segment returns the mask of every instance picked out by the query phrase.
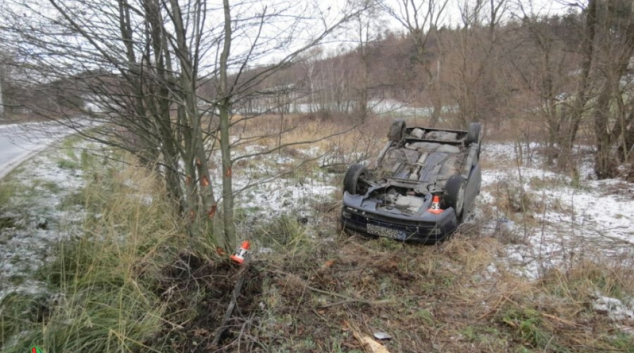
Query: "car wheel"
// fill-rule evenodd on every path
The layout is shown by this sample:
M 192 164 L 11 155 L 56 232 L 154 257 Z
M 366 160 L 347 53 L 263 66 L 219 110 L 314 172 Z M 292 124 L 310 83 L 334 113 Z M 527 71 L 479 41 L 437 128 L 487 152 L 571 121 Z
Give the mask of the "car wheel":
M 369 186 L 367 182 L 369 175 L 369 171 L 364 165 L 360 164 L 352 164 L 349 168 L 345 175 L 344 180 L 344 190 L 351 194 L 356 195 L 362 195 L 366 193 Z
M 462 216 L 464 208 L 464 201 L 466 181 L 461 175 L 454 175 L 449 178 L 445 185 L 445 205 L 454 208 L 455 212 L 458 217 Z
M 389 140 L 396 143 L 400 142 L 403 137 L 404 137 L 406 129 L 406 124 L 404 120 L 402 119 L 397 119 L 395 120 L 394 120 L 390 128 L 388 135 Z
M 471 123 L 469 126 L 465 143 L 468 146 L 472 144 L 473 143 L 478 143 L 480 142 L 480 138 L 481 124 L 479 123 Z

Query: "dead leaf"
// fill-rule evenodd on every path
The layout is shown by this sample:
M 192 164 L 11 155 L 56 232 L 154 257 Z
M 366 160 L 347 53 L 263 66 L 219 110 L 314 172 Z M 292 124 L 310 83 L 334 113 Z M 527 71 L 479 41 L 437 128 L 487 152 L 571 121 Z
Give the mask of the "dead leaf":
M 331 267 L 335 262 L 335 260 L 330 260 L 326 261 L 322 266 L 322 269 L 325 269 Z
M 209 334 L 209 331 L 205 329 L 201 328 L 197 329 L 194 329 L 193 334 L 196 336 L 205 336 Z

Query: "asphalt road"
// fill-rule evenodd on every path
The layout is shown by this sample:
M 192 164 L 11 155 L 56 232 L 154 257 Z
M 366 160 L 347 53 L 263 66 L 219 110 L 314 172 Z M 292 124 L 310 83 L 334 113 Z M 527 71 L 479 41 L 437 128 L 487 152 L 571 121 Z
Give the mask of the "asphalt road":
M 45 148 L 57 139 L 69 134 L 69 129 L 58 125 L 49 123 L 43 124 L 36 124 L 6 125 L 0 125 L 0 178 L 4 177 L 8 173 L 29 157 Z

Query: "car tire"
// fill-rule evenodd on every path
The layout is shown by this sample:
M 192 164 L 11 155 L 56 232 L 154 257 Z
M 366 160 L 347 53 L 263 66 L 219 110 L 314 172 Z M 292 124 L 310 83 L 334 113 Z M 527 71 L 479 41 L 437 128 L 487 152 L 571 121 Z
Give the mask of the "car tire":
M 397 119 L 393 121 L 393 122 L 388 133 L 388 139 L 393 142 L 397 143 L 401 141 L 405 134 L 406 128 L 406 124 L 404 120 L 402 119 Z
M 465 141 L 465 145 L 469 146 L 473 143 L 479 143 L 480 141 L 481 124 L 479 123 L 470 123 Z
M 369 171 L 364 165 L 360 164 L 352 164 L 349 168 L 345 175 L 343 183 L 344 185 L 344 190 L 353 195 L 362 195 L 367 192 L 368 186 L 366 182 L 364 182 L 369 176 Z
M 464 210 L 464 206 L 465 192 L 466 182 L 464 178 L 460 175 L 452 175 L 448 180 L 445 185 L 445 197 L 444 199 L 446 206 L 454 208 L 455 211 L 458 218 L 461 217 Z

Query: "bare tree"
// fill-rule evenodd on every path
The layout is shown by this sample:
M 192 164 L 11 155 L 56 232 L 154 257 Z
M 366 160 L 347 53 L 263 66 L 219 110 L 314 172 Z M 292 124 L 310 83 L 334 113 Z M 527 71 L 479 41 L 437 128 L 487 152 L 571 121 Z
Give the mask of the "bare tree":
M 45 108 L 33 103 L 35 113 L 77 128 L 77 115 L 104 124 L 89 134 L 94 140 L 123 148 L 137 155 L 144 164 L 156 167 L 165 178 L 166 192 L 188 222 L 191 235 L 197 237 L 205 235 L 215 244 L 226 249 L 233 247 L 236 241 L 233 211 L 232 165 L 238 157 L 232 155 L 231 146 L 245 141 L 233 141 L 231 127 L 252 116 L 233 119 L 234 108 L 254 93 L 254 88 L 294 61 L 296 57 L 336 31 L 339 26 L 359 14 L 360 8 L 351 4 L 342 5 L 338 13 L 325 13 L 318 4 L 293 2 L 286 5 L 270 6 L 265 2 L 224 2 L 217 8 L 202 0 L 50 0 L 40 3 L 29 3 L 15 0 L 2 17 L 3 33 L 12 39 L 16 50 L 23 56 L 30 73 L 25 83 L 33 92 L 51 86 L 51 82 L 61 82 L 62 99 L 70 108 L 61 109 L 59 101 Z M 214 190 L 209 161 L 210 152 L 218 143 L 222 159 L 221 191 Z M 279 54 L 274 63 L 248 76 L 251 64 L 275 54 Z M 204 84 L 214 87 L 203 97 L 199 92 Z M 82 97 L 80 102 L 70 97 Z
M 595 47 L 597 20 L 597 8 L 595 0 L 589 0 L 587 8 L 585 10 L 585 20 L 584 33 L 582 38 L 580 51 L 582 58 L 581 68 L 578 77 L 578 83 L 570 113 L 567 115 L 563 125 L 563 136 L 560 142 L 561 146 L 557 160 L 558 167 L 561 169 L 569 169 L 572 155 L 573 144 L 576 140 L 580 125 L 585 112 L 592 88 L 592 82 L 591 71 L 595 55 Z
M 439 121 L 443 106 L 440 73 L 442 51 L 437 40 L 433 53 L 428 52 L 428 48 L 430 39 L 437 34 L 438 29 L 443 20 L 449 1 L 445 0 L 398 0 L 394 6 L 384 1 L 382 6 L 388 14 L 398 22 L 406 30 L 414 44 L 416 52 L 415 57 L 416 68 L 421 70 L 425 73 L 427 86 L 422 89 L 427 91 L 431 99 L 432 107 L 430 126 L 435 126 Z
M 515 77 L 523 91 L 527 93 L 523 98 L 540 109 L 524 109 L 534 111 L 536 115 L 529 118 L 537 124 L 532 124 L 545 139 L 547 163 L 552 166 L 560 151 L 560 142 L 567 137 L 566 126 L 571 113 L 570 105 L 575 77 L 569 74 L 578 70 L 581 60 L 577 48 L 580 36 L 578 32 L 578 15 L 572 13 L 562 17 L 548 17 L 535 13 L 531 3 L 517 2 L 518 10 L 518 17 L 522 23 L 514 35 L 517 42 L 516 47 L 508 57 L 514 73 L 511 77 Z
M 457 37 L 451 39 L 446 45 L 447 49 L 448 65 L 453 67 L 447 80 L 448 88 L 457 107 L 459 122 L 462 126 L 471 121 L 485 121 L 496 116 L 505 91 L 498 86 L 504 82 L 500 79 L 501 59 L 504 55 L 503 51 L 506 47 L 500 44 L 504 37 L 497 32 L 507 9 L 506 0 L 478 0 L 472 3 L 465 1 L 460 10 L 462 22 Z
M 597 72 L 596 77 L 598 81 L 598 95 L 593 109 L 594 131 L 596 139 L 595 172 L 599 178 L 608 178 L 617 175 L 617 166 L 628 160 L 632 144 L 631 137 L 633 133 L 634 114 L 631 110 L 634 106 L 634 100 L 631 93 L 634 88 L 631 81 L 630 65 L 634 52 L 634 12 L 631 1 L 614 0 L 603 2 L 598 2 L 590 0 L 588 4 L 588 11 L 594 11 L 597 24 L 596 33 L 598 40 L 592 43 L 597 47 L 595 56 Z
M 355 114 L 357 119 L 364 122 L 368 117 L 368 113 L 369 93 L 371 84 L 370 79 L 370 72 L 371 48 L 372 42 L 376 41 L 380 18 L 378 8 L 374 2 L 368 1 L 369 9 L 362 15 L 358 16 L 355 25 L 356 37 L 356 53 L 359 60 L 359 64 L 357 68 L 355 90 L 357 95 Z
M 4 120 L 4 101 L 3 96 L 4 98 L 4 93 L 3 88 L 5 80 L 5 66 L 1 59 L 0 60 L 0 120 Z

